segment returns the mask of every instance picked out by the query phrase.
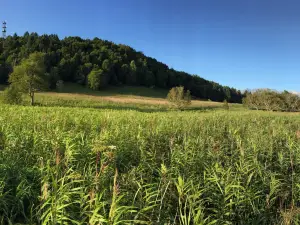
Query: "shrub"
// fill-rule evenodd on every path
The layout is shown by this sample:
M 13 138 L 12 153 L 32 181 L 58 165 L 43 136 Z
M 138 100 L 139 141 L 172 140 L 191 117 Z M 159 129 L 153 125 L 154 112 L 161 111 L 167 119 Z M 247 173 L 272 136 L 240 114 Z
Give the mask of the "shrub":
M 229 110 L 229 105 L 227 100 L 225 99 L 223 102 L 223 107 L 225 110 Z
M 179 86 L 181 87 L 173 87 L 169 92 L 167 98 L 170 103 L 179 109 L 182 109 L 186 107 L 191 104 L 191 95 L 189 90 L 185 91 L 183 86 Z
M 21 104 L 22 102 L 22 93 L 15 87 L 11 85 L 12 86 L 10 86 L 4 90 L 3 95 L 3 102 L 7 104 Z

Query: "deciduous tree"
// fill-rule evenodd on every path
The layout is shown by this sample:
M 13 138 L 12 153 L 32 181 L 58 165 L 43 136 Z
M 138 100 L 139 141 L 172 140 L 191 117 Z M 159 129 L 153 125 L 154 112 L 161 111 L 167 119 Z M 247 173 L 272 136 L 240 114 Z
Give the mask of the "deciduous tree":
M 106 85 L 105 80 L 105 72 L 101 69 L 94 69 L 89 73 L 88 78 L 88 84 L 90 88 L 94 90 L 98 90 Z
M 37 91 L 45 90 L 47 87 L 47 78 L 45 75 L 44 54 L 39 52 L 31 53 L 28 58 L 22 61 L 20 65 L 14 67 L 13 72 L 9 78 L 9 83 L 15 88 L 21 92 L 26 93 L 30 96 L 31 101 L 31 105 L 34 105 L 34 96 Z

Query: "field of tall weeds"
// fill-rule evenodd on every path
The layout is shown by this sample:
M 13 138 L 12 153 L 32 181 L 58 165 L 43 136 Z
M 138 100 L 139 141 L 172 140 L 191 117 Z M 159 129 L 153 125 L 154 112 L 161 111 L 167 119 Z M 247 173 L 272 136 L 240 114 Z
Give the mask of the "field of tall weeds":
M 240 112 L 220 111 L 203 113 L 194 111 L 182 112 L 165 112 L 145 113 L 132 110 L 105 110 L 74 108 L 10 106 L 0 105 L 0 224 L 87 224 L 91 225 L 106 224 L 178 224 L 182 225 L 223 224 L 300 224 L 300 117 L 296 114 L 273 114 L 265 112 Z

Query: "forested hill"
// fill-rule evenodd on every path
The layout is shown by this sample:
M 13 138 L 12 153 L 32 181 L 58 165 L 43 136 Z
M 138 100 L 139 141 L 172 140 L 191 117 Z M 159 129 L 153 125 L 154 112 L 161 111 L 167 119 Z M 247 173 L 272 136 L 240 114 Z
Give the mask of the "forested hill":
M 22 36 L 13 35 L 9 36 L 5 39 L 0 39 L 0 83 L 5 84 L 13 66 L 19 63 L 31 53 L 37 51 L 45 53 L 45 62 L 50 83 L 50 88 L 55 88 L 58 80 L 62 80 L 66 82 L 75 82 L 86 86 L 88 74 L 93 70 L 101 70 L 101 88 L 110 85 L 138 85 L 150 87 L 154 86 L 168 89 L 172 87 L 181 85 L 190 90 L 193 96 L 204 99 L 210 99 L 216 101 L 222 101 L 226 99 L 232 102 L 241 102 L 242 96 L 241 92 L 235 89 L 220 85 L 214 82 L 209 81 L 194 75 L 172 69 L 153 58 L 145 56 L 142 52 L 139 52 L 128 46 L 120 44 L 118 45 L 112 42 L 95 38 L 91 40 L 78 37 L 68 37 L 60 40 L 57 35 L 39 35 L 36 33 L 27 33 Z

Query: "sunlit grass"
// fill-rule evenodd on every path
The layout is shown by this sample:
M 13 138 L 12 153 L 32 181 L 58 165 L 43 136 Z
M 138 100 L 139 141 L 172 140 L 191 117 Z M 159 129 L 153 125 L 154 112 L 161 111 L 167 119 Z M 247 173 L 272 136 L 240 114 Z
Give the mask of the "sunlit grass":
M 300 118 L 298 114 L 290 114 L 249 111 L 213 111 L 206 113 L 195 111 L 151 111 L 152 113 L 139 112 L 135 109 L 131 110 L 121 110 L 115 107 L 101 109 L 97 108 L 67 107 L 37 107 L 0 105 L 0 224 L 64 224 L 260 224 L 299 224 L 298 207 L 300 192 L 300 178 L 297 174 L 300 169 L 300 143 L 298 134 L 300 129 Z
M 95 91 L 83 86 L 76 84 L 65 84 L 63 90 L 59 92 L 47 91 L 49 92 L 36 93 L 36 103 L 40 106 L 52 106 L 94 108 L 103 109 L 107 108 L 110 109 L 136 109 L 136 110 L 149 112 L 173 110 L 171 104 L 166 100 L 167 90 L 152 88 L 128 86 L 120 87 L 112 87 L 99 91 Z M 202 100 L 192 100 L 192 104 L 186 110 L 208 110 L 223 109 L 223 103 L 203 100 Z M 230 104 L 230 110 L 243 110 L 242 104 Z M 29 98 L 24 94 L 24 105 L 29 105 Z M 1 94 L 1 88 L 0 90 L 0 96 Z

